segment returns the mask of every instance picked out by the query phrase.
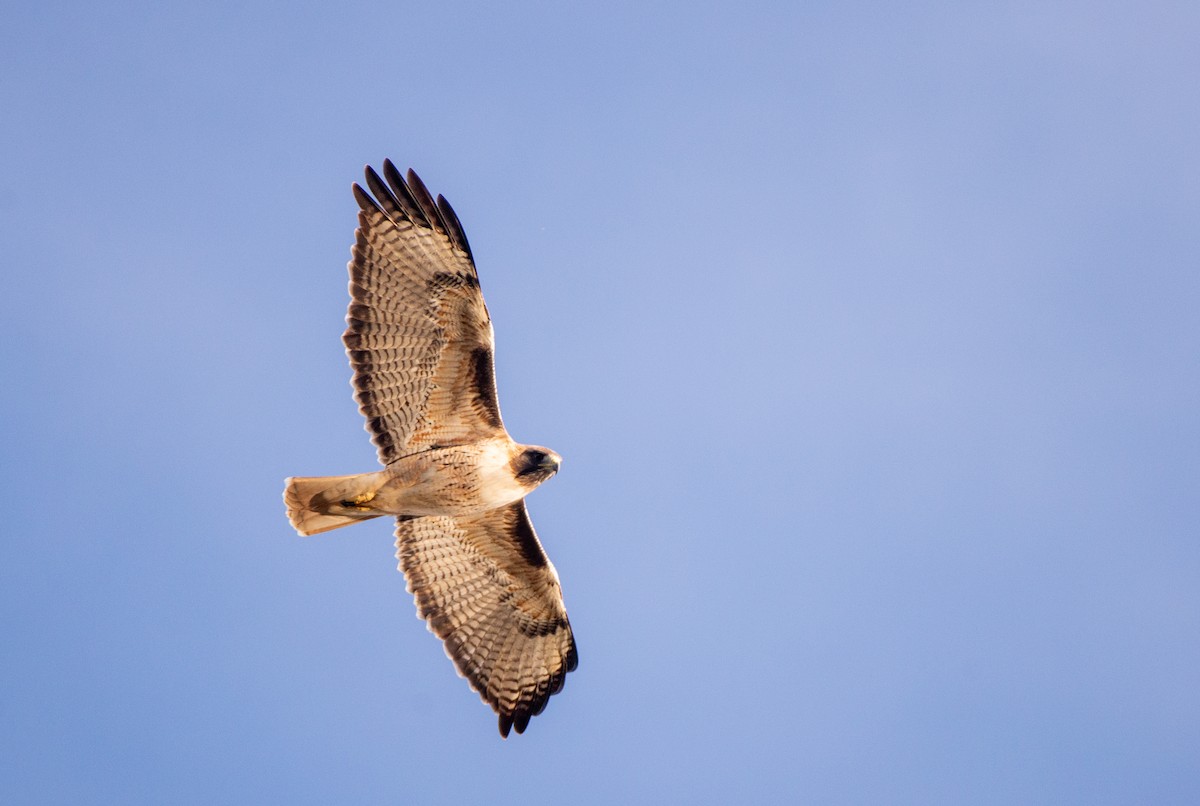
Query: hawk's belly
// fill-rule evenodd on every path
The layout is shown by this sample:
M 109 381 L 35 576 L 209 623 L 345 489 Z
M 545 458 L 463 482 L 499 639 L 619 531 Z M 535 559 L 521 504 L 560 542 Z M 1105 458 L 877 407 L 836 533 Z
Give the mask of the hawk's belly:
M 509 504 L 523 497 L 529 490 L 517 481 L 510 463 L 507 445 L 486 443 L 437 449 L 402 458 L 387 466 L 381 473 L 384 482 L 371 502 L 372 509 L 396 515 L 425 516 L 437 515 L 454 516 L 476 514 Z

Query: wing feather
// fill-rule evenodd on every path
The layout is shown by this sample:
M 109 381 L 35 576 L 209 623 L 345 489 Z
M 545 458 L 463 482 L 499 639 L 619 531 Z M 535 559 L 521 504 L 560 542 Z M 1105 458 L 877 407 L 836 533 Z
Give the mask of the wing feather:
M 503 433 L 493 370 L 494 337 L 466 237 L 453 210 L 440 196 L 436 203 L 415 173 L 409 170 L 407 183 L 390 161 L 384 161 L 382 177 L 368 166 L 364 172 L 369 193 L 356 183 L 353 191 L 360 207 L 359 224 L 349 266 L 351 300 L 343 339 L 354 373 L 355 396 L 383 464 L 436 445 L 463 444 Z
M 447 229 L 429 191 L 413 170 L 409 169 L 407 173 L 407 182 L 400 184 L 406 185 L 412 197 L 420 207 L 426 221 L 436 230 L 445 234 Z
M 555 570 L 537 540 L 523 500 L 478 516 L 399 519 L 396 530 L 398 566 L 405 574 L 420 616 L 443 642 L 448 655 L 471 686 L 498 713 L 500 733 L 506 738 L 511 728 L 523 733 L 531 717 L 543 711 L 550 697 L 562 689 L 566 674 L 577 667 L 578 655 Z
M 408 218 L 414 221 L 420 221 L 424 227 L 433 229 L 433 223 L 427 216 L 410 188 L 394 165 L 389 159 L 385 159 L 383 166 L 384 176 L 395 194 L 396 198 L 404 205 Z

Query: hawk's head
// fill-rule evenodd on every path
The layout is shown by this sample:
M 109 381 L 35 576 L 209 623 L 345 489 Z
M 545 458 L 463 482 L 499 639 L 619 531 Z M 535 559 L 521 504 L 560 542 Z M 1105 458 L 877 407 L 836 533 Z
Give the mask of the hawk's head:
M 512 469 L 517 480 L 531 489 L 545 481 L 557 472 L 561 464 L 561 457 L 553 451 L 547 448 L 535 446 L 522 446 L 511 461 Z

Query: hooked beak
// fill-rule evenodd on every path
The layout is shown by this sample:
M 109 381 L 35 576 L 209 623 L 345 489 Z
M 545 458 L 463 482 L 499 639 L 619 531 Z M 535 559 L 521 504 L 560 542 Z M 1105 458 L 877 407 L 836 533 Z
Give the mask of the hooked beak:
M 557 453 L 549 452 L 542 459 L 539 463 L 539 469 L 552 473 L 556 473 L 560 468 L 562 461 L 561 457 Z

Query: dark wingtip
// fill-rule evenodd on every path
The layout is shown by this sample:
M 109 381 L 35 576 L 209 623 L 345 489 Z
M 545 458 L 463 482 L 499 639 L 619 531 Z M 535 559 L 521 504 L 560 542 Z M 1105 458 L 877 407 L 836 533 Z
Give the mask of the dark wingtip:
M 370 193 L 357 183 L 353 187 L 355 197 L 362 209 L 368 212 L 380 212 L 396 221 L 407 220 L 420 227 L 431 229 L 446 236 L 454 248 L 462 250 L 473 263 L 473 257 L 464 229 L 454 210 L 441 194 L 434 198 L 414 170 L 408 169 L 406 180 L 390 159 L 385 158 L 379 173 L 369 165 L 364 166 L 365 183 Z
M 430 216 L 425 204 L 419 199 L 419 194 L 414 192 L 415 189 L 407 184 L 390 159 L 385 159 L 382 167 L 383 171 L 383 176 L 397 201 L 404 210 L 405 215 L 415 224 L 431 229 L 435 228 L 434 220 Z
M 439 194 L 436 200 L 436 204 L 448 231 L 449 235 L 458 247 L 470 257 L 472 257 L 472 253 L 460 220 L 450 204 L 443 195 Z
M 409 168 L 406 173 L 406 180 L 410 185 L 420 189 L 425 192 L 425 195 L 430 195 L 424 184 L 416 172 L 411 168 Z
M 499 731 L 502 738 L 507 739 L 513 724 L 513 718 L 511 714 L 500 713 L 499 718 Z
M 361 209 L 368 212 L 375 211 L 382 212 L 372 197 L 357 183 L 352 183 L 352 192 Z
M 525 710 L 520 710 L 514 714 L 513 726 L 518 734 L 523 734 L 529 722 L 531 715 L 529 711 Z
M 397 221 L 401 221 L 404 217 L 404 211 L 383 181 L 370 165 L 366 167 L 367 187 L 370 187 L 377 206 Z
M 426 217 L 430 227 L 445 234 L 448 229 L 436 204 L 427 188 L 415 171 L 411 168 L 407 171 L 406 183 L 413 197 Z

